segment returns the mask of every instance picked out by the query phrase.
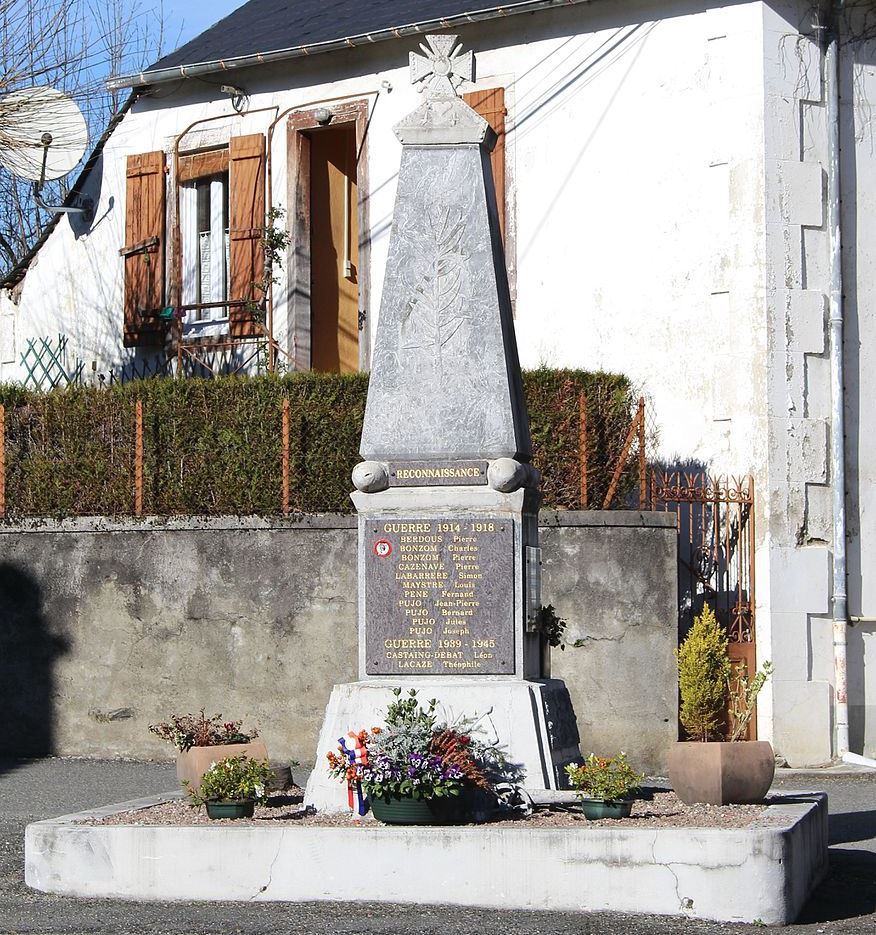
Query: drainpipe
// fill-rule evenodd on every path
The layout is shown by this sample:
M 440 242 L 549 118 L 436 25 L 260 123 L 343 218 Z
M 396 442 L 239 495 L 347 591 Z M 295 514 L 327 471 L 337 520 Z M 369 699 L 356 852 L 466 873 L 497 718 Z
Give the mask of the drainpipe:
M 839 52 L 839 19 L 837 13 L 842 4 L 842 0 L 835 5 L 831 15 L 824 65 L 828 131 L 828 145 L 827 218 L 830 248 L 830 281 L 829 304 L 831 392 L 831 453 L 833 505 L 832 606 L 835 697 L 835 756 L 841 758 L 849 752 L 849 732 L 847 678 L 847 627 L 848 623 L 846 553 L 844 410 L 842 269 L 841 264 L 840 171 Z

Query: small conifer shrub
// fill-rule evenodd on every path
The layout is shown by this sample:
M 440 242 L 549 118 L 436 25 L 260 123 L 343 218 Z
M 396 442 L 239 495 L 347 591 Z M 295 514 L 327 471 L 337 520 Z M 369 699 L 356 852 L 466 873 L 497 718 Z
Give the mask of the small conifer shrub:
M 678 664 L 681 702 L 680 719 L 683 727 L 690 740 L 705 742 L 716 738 L 720 739 L 728 681 L 730 677 L 730 663 L 727 650 L 728 637 L 711 608 L 705 605 L 701 614 L 695 618 L 689 633 L 676 652 Z

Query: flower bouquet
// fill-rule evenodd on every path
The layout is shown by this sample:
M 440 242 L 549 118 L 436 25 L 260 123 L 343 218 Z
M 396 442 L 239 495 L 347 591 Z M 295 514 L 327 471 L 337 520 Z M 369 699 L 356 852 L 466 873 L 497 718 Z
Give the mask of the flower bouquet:
M 349 806 L 364 816 L 366 795 L 375 817 L 389 823 L 406 824 L 446 823 L 461 820 L 463 809 L 460 805 L 464 792 L 477 791 L 492 795 L 495 782 L 501 777 L 505 767 L 505 759 L 497 744 L 485 742 L 474 735 L 478 723 L 464 718 L 453 724 L 439 723 L 435 710 L 437 702 L 432 699 L 424 709 L 419 703 L 415 689 L 402 698 L 401 689 L 394 689 L 395 700 L 387 708 L 384 726 L 353 732 L 340 739 L 337 751 L 327 753 L 329 773 L 348 785 Z

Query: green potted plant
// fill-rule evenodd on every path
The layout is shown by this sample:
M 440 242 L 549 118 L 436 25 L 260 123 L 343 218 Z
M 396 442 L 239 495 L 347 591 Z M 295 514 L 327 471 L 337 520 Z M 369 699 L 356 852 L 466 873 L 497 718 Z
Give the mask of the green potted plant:
M 772 671 L 771 663 L 766 662 L 750 681 L 745 664 L 732 666 L 728 653 L 728 638 L 712 609 L 706 604 L 677 651 L 681 706 L 679 717 L 688 740 L 676 743 L 669 753 L 669 778 L 675 792 L 685 804 L 703 803 L 717 805 L 761 802 L 772 784 L 775 768 L 772 746 L 766 741 L 742 741 L 754 712 L 757 695 Z
M 182 781 L 187 790 L 191 804 L 197 807 L 205 806 L 210 819 L 253 817 L 255 805 L 266 801 L 266 790 L 274 774 L 265 760 L 259 761 L 242 754 L 223 758 L 210 766 L 204 773 L 197 788 L 191 787 L 187 780 Z
M 168 720 L 149 726 L 150 732 L 175 746 L 179 752 L 176 761 L 177 775 L 181 783 L 197 788 L 205 771 L 214 763 L 229 756 L 242 755 L 260 761 L 269 759 L 265 744 L 258 738 L 259 731 L 255 728 L 241 729 L 241 720 L 225 721 L 220 713 L 207 719 L 203 707 L 198 714 L 172 715 Z
M 436 700 L 431 700 L 425 708 L 420 705 L 416 690 L 411 689 L 405 698 L 398 687 L 392 691 L 396 699 L 387 707 L 384 725 L 350 733 L 341 740 L 337 750 L 327 753 L 329 773 L 348 786 L 349 804 L 363 815 L 366 811 L 365 796 L 375 817 L 390 824 L 428 824 L 451 823 L 462 819 L 464 811 L 460 803 L 467 792 L 478 791 L 490 795 L 506 763 L 497 745 L 483 742 L 473 734 L 476 724 L 463 718 L 454 724 L 440 723 L 435 712 Z
M 592 752 L 582 765 L 566 765 L 566 771 L 571 785 L 580 800 L 585 817 L 589 820 L 608 818 L 618 819 L 630 816 L 632 805 L 631 794 L 639 789 L 645 774 L 636 773 L 627 760 L 624 751 L 614 756 L 601 758 Z

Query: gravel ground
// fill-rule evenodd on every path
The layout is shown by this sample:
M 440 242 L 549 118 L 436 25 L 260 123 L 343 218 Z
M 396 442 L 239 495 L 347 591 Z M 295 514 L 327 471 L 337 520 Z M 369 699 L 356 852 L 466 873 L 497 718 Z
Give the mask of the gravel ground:
M 876 773 L 833 775 L 826 771 L 815 777 L 782 771 L 773 791 L 826 789 L 830 797 L 831 873 L 807 905 L 798 923 L 785 929 L 704 922 L 685 919 L 602 913 L 501 912 L 442 907 L 380 905 L 364 901 L 348 908 L 332 904 L 144 903 L 56 897 L 31 891 L 23 883 L 23 831 L 27 822 L 173 790 L 176 781 L 172 765 L 61 759 L 29 761 L 0 761 L 0 933 L 12 935 L 222 935 L 355 935 L 599 935 L 751 935 L 762 932 L 790 935 L 874 935 L 876 931 Z
M 303 807 L 301 789 L 271 795 L 268 805 L 257 807 L 252 819 L 209 819 L 205 809 L 195 809 L 184 801 L 176 800 L 145 808 L 125 812 L 82 823 L 106 825 L 232 825 L 272 826 L 279 822 L 287 822 L 289 827 L 353 827 L 364 828 L 383 827 L 382 823 L 368 819 L 358 820 L 347 813 L 339 815 L 317 815 Z M 671 792 L 655 792 L 647 799 L 634 801 L 631 817 L 623 820 L 624 827 L 640 827 L 741 828 L 757 822 L 759 826 L 783 819 L 769 815 L 768 809 L 762 805 L 733 805 L 720 807 L 705 805 L 685 805 Z M 585 827 L 593 829 L 617 827 L 617 821 L 610 819 L 587 821 L 581 812 L 580 806 L 559 804 L 537 809 L 532 815 L 495 819 L 486 823 L 489 827 L 580 828 Z

